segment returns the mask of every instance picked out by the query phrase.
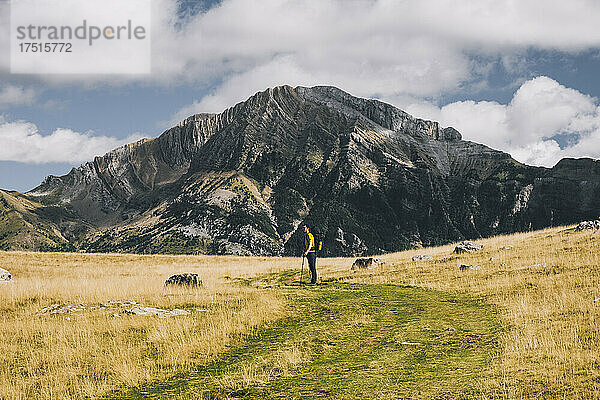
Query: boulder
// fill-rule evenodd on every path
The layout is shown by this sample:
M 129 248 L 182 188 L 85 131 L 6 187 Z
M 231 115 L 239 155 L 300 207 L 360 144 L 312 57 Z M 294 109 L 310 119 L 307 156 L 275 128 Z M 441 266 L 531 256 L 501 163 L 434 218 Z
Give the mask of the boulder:
M 461 271 L 475 270 L 480 270 L 481 268 L 480 266 L 476 265 L 467 265 L 463 264 L 459 266 Z
M 590 230 L 595 229 L 600 229 L 600 220 L 595 220 L 597 221 L 584 221 L 580 222 L 576 228 L 576 231 Z
M 0 269 L 0 283 L 9 282 L 13 281 L 12 280 L 12 276 L 8 271 L 1 268 Z
M 184 273 L 182 274 L 176 274 L 169 277 L 165 282 L 165 286 L 173 285 L 193 287 L 197 287 L 202 285 L 202 281 L 199 279 L 198 274 L 192 273 Z
M 433 259 L 434 258 L 430 255 L 417 255 L 412 257 L 412 261 L 432 261 Z
M 381 265 L 382 263 L 379 259 L 371 257 L 367 258 L 359 258 L 355 260 L 351 268 L 351 270 L 367 269 Z
M 455 247 L 454 252 L 454 253 L 458 254 L 472 252 L 481 250 L 483 247 L 483 245 L 479 245 L 471 241 L 463 241 Z
M 141 306 L 134 306 L 134 307 L 124 310 L 124 313 L 133 315 L 144 316 L 157 316 L 160 318 L 165 318 L 169 317 L 183 315 L 187 315 L 191 313 L 186 310 L 178 309 L 168 310 L 155 308 L 151 307 Z

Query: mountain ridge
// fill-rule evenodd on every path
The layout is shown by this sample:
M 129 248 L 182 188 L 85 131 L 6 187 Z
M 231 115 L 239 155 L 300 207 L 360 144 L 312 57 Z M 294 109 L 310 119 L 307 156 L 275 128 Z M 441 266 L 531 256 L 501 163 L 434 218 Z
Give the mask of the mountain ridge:
M 68 241 L 81 251 L 182 252 L 221 254 L 297 254 L 302 242 L 298 226 L 305 221 L 320 229 L 328 255 L 368 254 L 400 250 L 417 245 L 427 245 L 574 222 L 600 215 L 600 206 L 594 200 L 600 193 L 600 162 L 589 159 L 563 159 L 553 168 L 531 167 L 515 161 L 509 154 L 463 139 L 456 129 L 413 117 L 398 108 L 378 100 L 358 98 L 332 86 L 294 87 L 284 85 L 262 91 L 218 114 L 195 114 L 154 138 L 122 146 L 72 170 L 62 177 L 50 176 L 25 196 L 41 203 L 70 209 L 84 221 L 88 232 Z

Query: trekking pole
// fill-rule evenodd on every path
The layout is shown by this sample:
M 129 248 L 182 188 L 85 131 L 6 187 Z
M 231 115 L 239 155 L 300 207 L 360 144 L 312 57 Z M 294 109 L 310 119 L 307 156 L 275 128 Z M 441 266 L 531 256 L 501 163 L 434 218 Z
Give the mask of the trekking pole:
M 315 273 L 316 275 L 317 260 L 318 256 L 317 258 L 316 253 L 315 251 Z M 316 281 L 315 282 L 316 284 Z
M 305 258 L 303 254 L 302 259 L 301 275 L 300 278 L 300 285 L 302 285 L 303 271 L 304 264 L 304 260 Z

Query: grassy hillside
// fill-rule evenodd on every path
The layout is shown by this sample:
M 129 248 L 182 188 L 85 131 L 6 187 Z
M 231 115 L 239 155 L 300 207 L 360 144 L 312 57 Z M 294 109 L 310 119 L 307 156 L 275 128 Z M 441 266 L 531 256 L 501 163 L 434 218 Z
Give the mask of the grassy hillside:
M 67 224 L 77 219 L 61 207 L 46 206 L 25 195 L 15 192 L 8 192 L 0 190 L 0 250 L 68 250 L 73 248 L 58 228 L 58 224 Z
M 422 252 L 413 251 L 382 257 L 390 264 L 375 274 L 367 274 L 357 279 L 368 282 L 405 284 L 445 291 L 468 293 L 497 308 L 500 319 L 506 330 L 501 339 L 501 352 L 482 384 L 487 398 L 600 398 L 599 346 L 600 342 L 600 303 L 595 301 L 600 295 L 600 232 L 589 231 L 575 232 L 574 228 L 556 228 L 536 232 L 499 237 L 478 241 L 486 246 L 483 251 L 469 255 L 451 255 L 451 245 L 430 250 L 436 262 L 410 262 L 413 254 Z M 458 264 L 475 264 L 481 266 L 481 270 L 460 272 Z M 349 275 L 340 269 L 331 273 L 343 279 Z
M 178 398 L 376 398 L 455 399 L 600 398 L 599 321 L 600 273 L 599 233 L 560 228 L 480 240 L 485 249 L 472 254 L 454 255 L 451 245 L 384 255 L 384 266 L 356 273 L 350 271 L 352 259 L 336 258 L 318 260 L 323 284 L 313 289 L 298 286 L 300 258 L 161 256 L 0 252 L 0 265 L 14 274 L 15 284 L 0 286 L 0 398 Z M 117 299 L 132 300 L 157 307 L 187 309 L 191 314 L 169 318 L 134 316 L 112 317 L 108 310 L 85 311 L 67 315 L 36 315 L 37 311 L 48 305 L 78 303 L 95 304 Z M 166 290 L 161 284 L 171 272 L 199 272 L 206 286 L 197 290 Z M 431 254 L 435 260 L 412 262 L 415 254 Z M 460 271 L 460 264 L 480 265 L 480 270 Z

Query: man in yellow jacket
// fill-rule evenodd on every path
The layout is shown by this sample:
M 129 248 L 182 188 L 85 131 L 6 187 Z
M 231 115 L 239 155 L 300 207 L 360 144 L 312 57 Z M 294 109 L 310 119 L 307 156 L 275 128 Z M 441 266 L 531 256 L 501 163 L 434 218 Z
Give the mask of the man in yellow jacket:
M 307 258 L 311 275 L 311 280 L 309 285 L 316 285 L 317 281 L 316 260 L 316 245 L 314 235 L 310 231 L 309 227 L 306 225 L 304 226 L 305 240 L 305 251 L 303 256 Z

